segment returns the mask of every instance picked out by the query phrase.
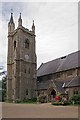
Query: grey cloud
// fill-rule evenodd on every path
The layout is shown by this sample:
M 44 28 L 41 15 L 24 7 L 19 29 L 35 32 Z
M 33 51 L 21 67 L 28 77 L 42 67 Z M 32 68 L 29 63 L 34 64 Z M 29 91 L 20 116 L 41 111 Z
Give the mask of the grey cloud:
M 77 3 L 56 3 L 52 2 L 52 3 L 47 2 L 49 3 L 43 2 L 45 3 L 37 2 L 33 3 L 25 2 L 15 2 L 9 3 L 3 3 L 2 11 L 3 21 L 7 27 L 7 23 L 10 17 L 10 10 L 12 7 L 14 14 L 14 19 L 16 24 L 17 24 L 17 20 L 20 12 L 22 12 L 23 25 L 29 28 L 30 30 L 32 23 L 33 18 L 35 20 L 36 34 L 37 53 L 38 62 L 38 66 L 43 62 L 50 60 L 51 60 L 60 56 L 62 56 L 69 53 L 77 50 L 77 40 L 78 42 L 77 34 L 78 30 L 77 32 Z M 3 27 L 3 31 L 6 32 L 4 39 L 4 40 L 8 41 L 6 39 L 7 33 Z M 3 58 L 4 63 L 6 60 L 6 56 L 4 53 Z M 5 50 L 4 46 L 6 45 L 7 46 L 7 43 L 2 45 L 5 52 Z M 74 45 L 71 48 L 70 44 Z M 5 48 L 7 49 L 7 47 Z

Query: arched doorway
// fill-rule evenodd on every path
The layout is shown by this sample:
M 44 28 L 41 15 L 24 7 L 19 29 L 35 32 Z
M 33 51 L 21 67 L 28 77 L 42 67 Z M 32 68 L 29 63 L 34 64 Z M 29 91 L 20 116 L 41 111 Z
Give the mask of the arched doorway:
M 48 94 L 48 101 L 50 101 L 55 98 L 56 94 L 56 89 L 55 91 L 54 87 L 50 87 L 47 92 Z
M 56 91 L 54 89 L 51 91 L 51 95 L 54 99 L 56 95 Z

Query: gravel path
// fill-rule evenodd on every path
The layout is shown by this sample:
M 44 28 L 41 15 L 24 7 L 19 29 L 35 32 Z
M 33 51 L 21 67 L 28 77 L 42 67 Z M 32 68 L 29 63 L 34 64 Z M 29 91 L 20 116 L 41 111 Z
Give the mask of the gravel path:
M 76 106 L 54 106 L 49 103 L 43 104 L 17 104 L 7 103 L 3 103 L 2 106 L 2 114 L 3 118 L 78 118 L 78 107 Z

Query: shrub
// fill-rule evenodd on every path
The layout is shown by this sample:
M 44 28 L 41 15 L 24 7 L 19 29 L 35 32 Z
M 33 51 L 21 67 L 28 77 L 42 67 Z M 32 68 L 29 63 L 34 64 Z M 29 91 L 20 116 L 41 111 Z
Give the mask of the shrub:
M 73 104 L 80 104 L 80 93 L 78 94 L 76 94 L 71 97 L 69 101 Z
M 31 100 L 34 102 L 38 101 L 37 100 L 37 98 L 32 98 Z
M 57 96 L 59 97 L 59 101 L 57 102 L 61 102 L 62 100 L 62 96 L 60 92 L 58 92 L 56 96 Z
M 37 102 L 44 103 L 48 102 L 46 100 L 46 95 L 42 94 L 40 94 L 37 99 Z
M 18 99 L 17 99 L 13 102 L 17 103 L 21 103 L 22 102 Z

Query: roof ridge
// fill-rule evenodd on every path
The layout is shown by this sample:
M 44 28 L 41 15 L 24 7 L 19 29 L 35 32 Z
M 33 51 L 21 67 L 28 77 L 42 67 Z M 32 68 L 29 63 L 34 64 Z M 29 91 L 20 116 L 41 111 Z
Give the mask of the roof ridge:
M 80 50 L 74 52 L 73 53 L 67 54 L 61 57 L 57 58 L 54 59 L 47 62 L 42 63 L 45 64 L 46 64 L 53 61 L 60 59 L 65 56 L 67 57 L 68 56 L 72 54 L 74 54 L 80 52 Z

